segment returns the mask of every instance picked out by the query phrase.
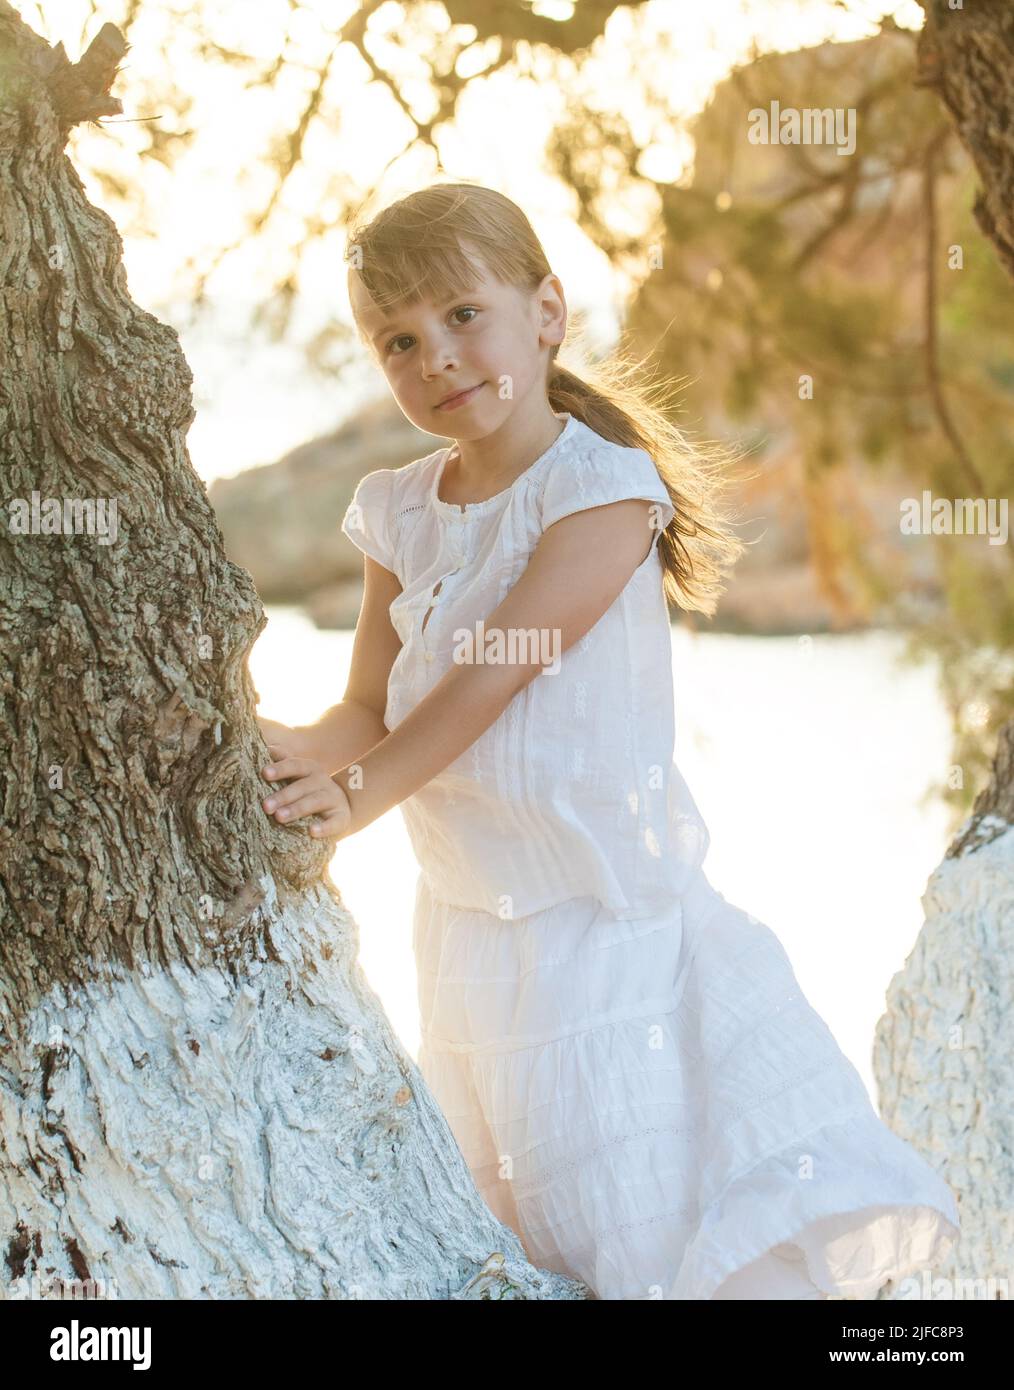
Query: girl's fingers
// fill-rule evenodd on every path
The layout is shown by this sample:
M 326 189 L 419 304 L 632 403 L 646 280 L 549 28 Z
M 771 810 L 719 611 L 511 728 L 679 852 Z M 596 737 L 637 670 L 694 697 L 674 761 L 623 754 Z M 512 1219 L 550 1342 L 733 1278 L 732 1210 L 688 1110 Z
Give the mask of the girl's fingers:
M 289 807 L 314 791 L 328 790 L 330 779 L 322 780 L 309 775 L 297 779 L 285 787 L 276 789 L 261 801 L 263 806 L 268 813 L 276 812 L 283 807 Z
M 321 788 L 313 792 L 305 793 L 292 802 L 275 812 L 275 819 L 289 823 L 317 811 L 330 811 L 334 809 L 334 796 Z
M 269 780 L 279 780 L 304 775 L 318 766 L 305 758 L 293 757 L 284 757 L 279 761 L 273 762 L 262 770 L 262 774 Z M 277 751 L 282 751 L 279 746 L 274 746 Z
M 348 832 L 351 822 L 351 816 L 349 808 L 345 807 L 334 811 L 311 826 L 311 834 L 317 837 L 340 838 Z
M 276 790 L 261 802 L 267 812 L 275 812 L 281 807 L 287 806 L 305 792 L 305 788 L 301 790 L 299 784 L 294 783 L 287 787 Z

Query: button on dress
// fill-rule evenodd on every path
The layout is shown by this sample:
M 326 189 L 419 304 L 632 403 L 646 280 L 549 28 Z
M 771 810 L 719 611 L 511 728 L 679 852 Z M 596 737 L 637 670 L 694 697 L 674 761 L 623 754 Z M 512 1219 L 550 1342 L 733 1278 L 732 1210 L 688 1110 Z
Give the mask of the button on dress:
M 385 722 L 393 730 L 456 661 L 488 654 L 482 626 L 520 577 L 545 528 L 573 512 L 633 497 L 653 502 L 654 539 L 648 555 L 600 621 L 521 690 L 492 727 L 401 807 L 419 868 L 413 930 L 420 1010 L 419 1065 L 491 1210 L 518 1233 L 533 1264 L 581 1279 L 601 1299 L 817 1299 L 830 1295 L 870 1298 L 884 1282 L 941 1262 L 957 1238 L 960 1220 L 952 1191 L 930 1163 L 878 1119 L 860 1076 L 803 994 L 775 932 L 716 891 L 702 870 L 710 833 L 675 762 L 671 632 L 656 535 L 673 519 L 673 505 L 648 452 L 611 443 L 566 412 L 560 436 L 512 485 L 485 501 L 459 506 L 437 495 L 451 445 L 396 470 L 380 469 L 361 479 L 341 527 L 350 540 L 396 575 L 402 587 L 389 612 L 402 645 L 390 674 Z

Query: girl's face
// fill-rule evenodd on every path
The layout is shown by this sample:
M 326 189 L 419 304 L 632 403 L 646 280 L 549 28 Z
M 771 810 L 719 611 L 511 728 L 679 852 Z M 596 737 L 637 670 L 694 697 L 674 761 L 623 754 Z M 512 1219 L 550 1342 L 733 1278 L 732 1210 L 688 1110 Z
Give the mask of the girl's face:
M 404 414 L 419 429 L 438 436 L 477 441 L 494 431 L 521 406 L 541 411 L 547 403 L 546 380 L 551 346 L 561 343 L 566 331 L 567 311 L 560 280 L 548 274 L 537 289 L 529 293 L 499 280 L 473 256 L 479 281 L 478 289 L 463 292 L 440 304 L 428 300 L 378 309 L 355 269 L 349 271 L 349 294 L 353 315 Z

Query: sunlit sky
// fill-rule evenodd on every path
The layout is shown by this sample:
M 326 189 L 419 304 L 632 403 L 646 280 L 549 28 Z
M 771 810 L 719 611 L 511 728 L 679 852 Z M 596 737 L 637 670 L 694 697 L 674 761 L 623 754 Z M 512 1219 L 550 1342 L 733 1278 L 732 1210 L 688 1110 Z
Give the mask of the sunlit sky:
M 113 216 L 121 232 L 131 292 L 139 304 L 178 326 L 194 376 L 197 416 L 188 440 L 195 467 L 207 482 L 277 458 L 289 448 L 336 426 L 362 402 L 388 389 L 364 356 L 331 376 L 310 369 L 300 346 L 330 324 L 351 322 L 345 286 L 343 208 L 389 168 L 380 186 L 386 202 L 442 176 L 481 179 L 523 206 L 562 277 L 571 307 L 585 317 L 590 343 L 605 347 L 615 335 L 631 288 L 575 225 L 575 196 L 546 168 L 544 142 L 573 90 L 590 105 L 622 112 L 644 152 L 638 171 L 654 181 L 677 180 L 693 157 L 681 120 L 701 109 L 715 84 L 755 50 L 790 49 L 869 35 L 885 14 L 904 27 L 919 28 L 923 13 L 914 1 L 850 0 L 847 9 L 828 0 L 662 0 L 616 11 L 578 76 L 566 62 L 567 91 L 544 51 L 526 53 L 527 75 L 512 67 L 470 83 L 459 105 L 458 121 L 439 130 L 440 170 L 430 149 L 399 155 L 414 132 L 405 114 L 350 44 L 335 45 L 335 36 L 358 5 L 336 0 L 221 0 L 144 0 L 131 33 L 131 46 L 113 90 L 124 102 L 123 116 L 75 131 L 68 146 L 91 198 Z M 370 20 L 370 51 L 377 62 L 397 74 L 404 98 L 419 119 L 433 113 L 427 60 L 437 42 L 454 48 L 473 33 L 469 26 L 449 26 L 442 4 L 430 3 L 414 24 L 407 8 L 390 0 Z M 89 0 L 34 1 L 19 6 L 26 21 L 76 60 L 103 22 L 121 17 L 127 0 L 111 0 L 93 10 Z M 291 177 L 264 230 L 255 237 L 244 230 L 272 193 L 274 175 L 262 158 L 296 123 L 316 74 L 331 55 L 319 118 L 307 130 L 304 166 Z M 302 255 L 297 306 L 286 344 L 269 344 L 248 330 L 250 308 L 289 273 L 309 221 L 324 228 Z M 213 309 L 199 329 L 188 330 L 187 264 L 206 265 L 218 247 L 239 241 L 208 284 Z M 164 134 L 195 130 L 191 145 L 179 147 L 171 167 L 152 157 L 141 158 L 153 117 Z M 642 199 L 620 199 L 610 215 L 634 235 L 653 215 L 653 191 L 645 184 Z M 232 66 L 205 52 L 206 40 L 255 61 Z M 116 178 L 124 196 L 112 199 L 89 173 L 100 167 Z M 534 8 L 552 19 L 570 12 L 568 0 L 544 0 Z M 462 58 L 475 71 L 496 56 L 494 43 Z M 283 52 L 287 63 L 271 82 L 251 81 Z

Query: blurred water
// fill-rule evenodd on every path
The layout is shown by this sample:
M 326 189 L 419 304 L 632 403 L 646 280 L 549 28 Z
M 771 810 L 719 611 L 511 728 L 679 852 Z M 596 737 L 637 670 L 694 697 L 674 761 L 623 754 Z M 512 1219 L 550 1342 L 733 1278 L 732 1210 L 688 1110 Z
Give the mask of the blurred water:
M 705 870 L 716 889 L 771 927 L 786 948 L 803 991 L 828 1024 L 877 1102 L 871 1059 L 873 1031 L 892 975 L 903 966 L 922 922 L 921 893 L 947 846 L 947 814 L 939 804 L 921 804 L 928 785 L 942 777 L 950 761 L 949 727 L 933 665 L 902 669 L 895 662 L 903 642 L 893 634 L 768 638 L 697 634 L 673 627 L 677 731 L 676 758 L 712 834 Z M 417 868 L 398 808 L 336 847 L 331 872 L 360 928 L 362 966 L 408 1051 L 417 1056 L 418 1025 L 411 937 Z M 249 660 L 262 714 L 289 724 L 309 723 L 343 697 L 351 657 L 353 633 L 319 631 L 296 609 L 274 607 Z

